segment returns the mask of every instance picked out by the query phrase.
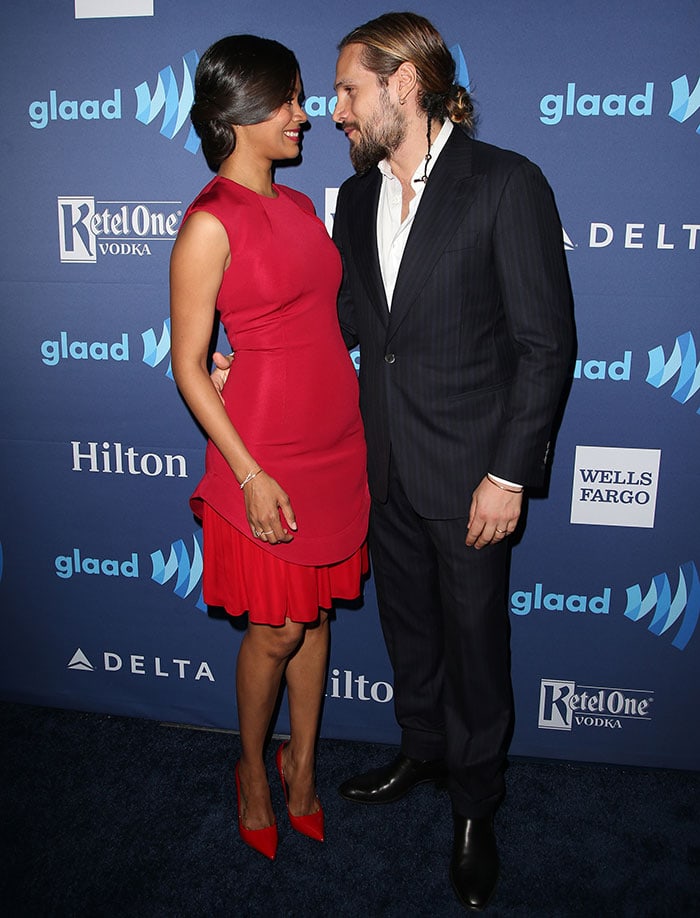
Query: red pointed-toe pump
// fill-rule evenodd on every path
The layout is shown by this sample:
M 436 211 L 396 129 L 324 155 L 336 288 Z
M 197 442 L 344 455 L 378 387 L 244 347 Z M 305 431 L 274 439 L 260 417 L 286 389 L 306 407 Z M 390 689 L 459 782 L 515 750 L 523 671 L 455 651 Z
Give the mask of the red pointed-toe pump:
M 242 819 L 241 791 L 239 773 L 239 763 L 235 765 L 235 776 L 238 812 L 238 827 L 241 838 L 248 846 L 261 853 L 271 860 L 274 860 L 276 854 L 278 841 L 278 832 L 276 822 L 269 826 L 259 829 L 250 829 L 245 826 Z
M 287 743 L 281 744 L 277 751 L 276 758 L 276 763 L 286 803 L 289 820 L 293 829 L 310 838 L 321 842 L 324 841 L 324 813 L 320 803 L 318 810 L 311 814 L 296 816 L 289 811 L 288 789 L 283 769 L 282 758 L 282 752 Z

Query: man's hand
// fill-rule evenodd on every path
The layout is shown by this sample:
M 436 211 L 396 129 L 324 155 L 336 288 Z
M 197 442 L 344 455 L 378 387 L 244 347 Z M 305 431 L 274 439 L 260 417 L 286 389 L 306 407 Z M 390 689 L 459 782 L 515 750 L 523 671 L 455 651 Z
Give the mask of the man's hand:
M 485 477 L 474 491 L 470 510 L 465 545 L 479 549 L 489 544 L 496 544 L 513 532 L 519 519 L 522 505 L 522 492 L 516 492 L 500 488 Z
M 219 352 L 215 352 L 212 357 L 215 367 L 210 376 L 211 381 L 223 404 L 224 402 L 222 392 L 227 379 L 229 371 L 233 361 L 233 353 L 227 356 L 223 355 Z

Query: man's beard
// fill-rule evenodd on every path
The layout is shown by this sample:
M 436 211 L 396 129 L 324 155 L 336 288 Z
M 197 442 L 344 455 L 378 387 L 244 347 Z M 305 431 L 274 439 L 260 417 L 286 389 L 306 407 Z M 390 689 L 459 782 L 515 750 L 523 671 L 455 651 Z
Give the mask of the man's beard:
M 404 139 L 406 132 L 405 118 L 402 112 L 390 102 L 388 90 L 384 88 L 379 96 L 379 107 L 361 128 L 359 141 L 350 141 L 350 156 L 353 167 L 357 173 L 364 173 L 395 152 Z

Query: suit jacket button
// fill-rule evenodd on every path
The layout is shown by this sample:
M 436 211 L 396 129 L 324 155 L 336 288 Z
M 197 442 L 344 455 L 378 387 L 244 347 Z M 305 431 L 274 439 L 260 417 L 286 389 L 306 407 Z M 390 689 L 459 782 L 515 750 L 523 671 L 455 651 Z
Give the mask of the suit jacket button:
M 385 355 L 384 359 L 387 364 L 391 364 L 395 363 L 396 358 L 394 354 L 393 353 L 389 353 Z

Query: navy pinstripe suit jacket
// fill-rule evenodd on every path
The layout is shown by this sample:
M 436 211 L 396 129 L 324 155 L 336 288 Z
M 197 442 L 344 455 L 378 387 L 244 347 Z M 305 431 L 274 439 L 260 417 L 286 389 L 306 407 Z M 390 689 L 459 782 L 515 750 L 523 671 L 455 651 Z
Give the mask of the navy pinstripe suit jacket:
M 533 487 L 543 482 L 552 426 L 571 367 L 574 337 L 570 290 L 559 219 L 552 193 L 539 168 L 520 155 L 472 140 L 460 129 L 454 129 L 432 171 L 408 238 L 389 312 L 380 271 L 376 239 L 376 218 L 381 179 L 378 168 L 347 180 L 339 191 L 333 235 L 343 258 L 344 274 L 338 312 L 347 345 L 360 344 L 360 395 L 368 448 L 368 470 L 371 494 L 380 501 L 386 498 L 390 455 L 414 509 L 425 518 L 456 518 L 467 514 L 473 490 L 487 472 Z

